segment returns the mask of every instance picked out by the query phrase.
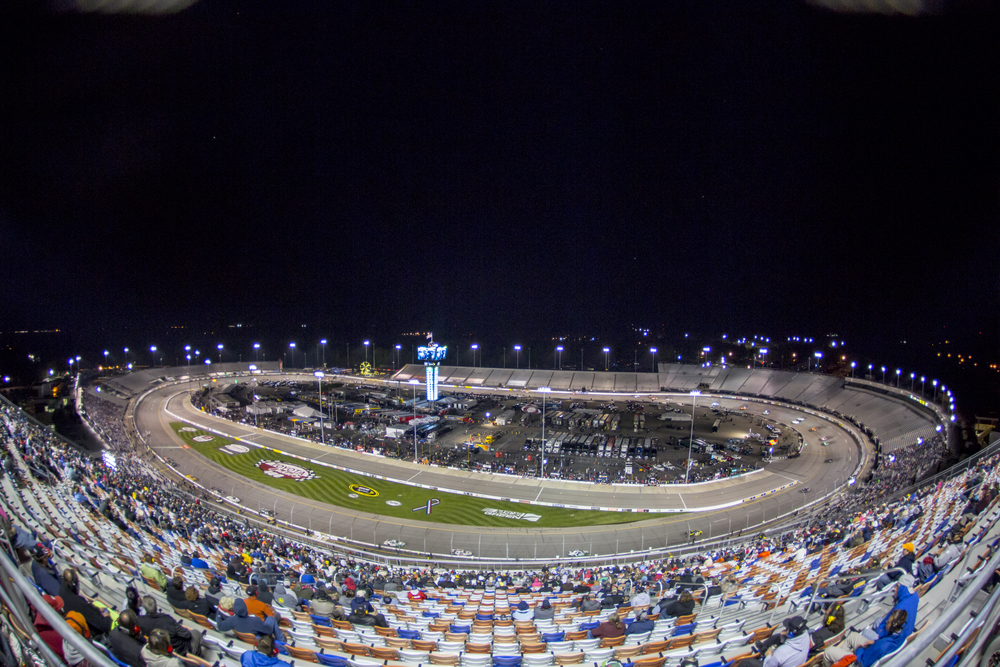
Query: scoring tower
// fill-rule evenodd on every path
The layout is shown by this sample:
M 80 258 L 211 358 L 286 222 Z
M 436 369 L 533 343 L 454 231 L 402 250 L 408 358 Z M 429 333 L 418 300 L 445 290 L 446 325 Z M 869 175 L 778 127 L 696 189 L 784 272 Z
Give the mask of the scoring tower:
M 440 362 L 445 359 L 447 352 L 447 346 L 441 346 L 434 342 L 432 333 L 428 333 L 427 338 L 429 342 L 426 346 L 422 346 L 418 347 L 417 354 L 418 360 L 423 361 L 425 366 L 425 371 L 427 395 L 427 401 L 438 401 L 438 373 Z

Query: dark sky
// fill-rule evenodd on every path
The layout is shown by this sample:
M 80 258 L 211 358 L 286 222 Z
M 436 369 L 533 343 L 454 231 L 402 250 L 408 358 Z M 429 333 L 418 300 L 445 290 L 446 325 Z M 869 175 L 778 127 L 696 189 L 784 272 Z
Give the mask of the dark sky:
M 208 321 L 248 321 L 264 327 L 305 320 L 348 331 L 450 327 L 478 332 L 613 331 L 633 324 L 747 331 L 834 330 L 851 335 L 915 335 L 938 326 L 996 331 L 1000 280 L 1000 53 L 996 11 L 958 11 L 917 19 L 835 14 L 794 2 L 426 2 L 202 2 L 187 11 L 165 18 L 7 12 L 2 18 L 0 120 L 0 264 L 2 325 L 112 330 Z

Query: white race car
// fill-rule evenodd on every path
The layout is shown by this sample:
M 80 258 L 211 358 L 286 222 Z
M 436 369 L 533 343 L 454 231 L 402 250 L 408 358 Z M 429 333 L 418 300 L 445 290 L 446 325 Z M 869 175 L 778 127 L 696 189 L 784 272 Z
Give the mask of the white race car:
M 390 539 L 383 542 L 383 546 L 390 548 L 400 549 L 405 547 L 405 542 L 398 540 L 394 540 Z
M 237 497 L 230 495 L 229 496 L 225 496 L 223 499 L 228 502 L 234 504 L 238 505 L 240 503 L 240 499 Z
M 471 551 L 460 549 L 454 549 L 450 552 L 453 556 L 464 557 L 471 557 L 474 555 Z
M 581 550 L 572 550 L 568 552 L 567 556 L 573 558 L 585 557 L 589 556 L 589 551 Z

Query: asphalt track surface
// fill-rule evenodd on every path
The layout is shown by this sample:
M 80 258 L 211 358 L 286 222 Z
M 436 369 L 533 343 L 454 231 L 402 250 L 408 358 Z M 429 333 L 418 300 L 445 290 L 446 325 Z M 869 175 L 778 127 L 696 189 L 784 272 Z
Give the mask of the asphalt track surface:
M 614 486 L 518 478 L 425 466 L 305 442 L 211 416 L 192 408 L 184 385 L 160 388 L 143 398 L 134 413 L 139 432 L 148 433 L 147 443 L 162 456 L 174 459 L 180 472 L 196 476 L 199 483 L 238 497 L 249 510 L 273 509 L 278 519 L 361 544 L 380 545 L 387 539 L 405 541 L 407 549 L 426 554 L 450 554 L 453 549 L 469 550 L 478 558 L 565 558 L 569 550 L 584 550 L 595 556 L 674 547 L 688 543 L 687 531 L 703 530 L 702 540 L 742 531 L 791 512 L 830 493 L 847 481 L 859 463 L 858 447 L 846 432 L 829 421 L 789 407 L 734 399 L 712 399 L 733 410 L 746 404 L 746 412 L 756 417 L 769 409 L 768 417 L 802 434 L 807 444 L 800 458 L 773 461 L 763 471 L 743 477 L 687 486 Z M 684 514 L 650 514 L 649 518 L 629 524 L 572 528 L 489 528 L 411 521 L 357 512 L 291 495 L 239 476 L 188 449 L 168 425 L 175 420 L 165 409 L 194 424 L 290 453 L 378 475 L 448 489 L 522 500 L 593 506 L 683 510 Z M 774 490 L 794 482 L 791 488 L 725 509 L 711 509 Z M 545 506 L 525 505 L 524 511 L 544 514 Z M 819 437 L 830 436 L 829 446 L 820 446 Z M 444 496 L 442 502 L 460 501 L 460 497 Z M 790 424 L 795 418 L 806 419 L 796 427 Z M 683 394 L 672 398 L 684 402 Z

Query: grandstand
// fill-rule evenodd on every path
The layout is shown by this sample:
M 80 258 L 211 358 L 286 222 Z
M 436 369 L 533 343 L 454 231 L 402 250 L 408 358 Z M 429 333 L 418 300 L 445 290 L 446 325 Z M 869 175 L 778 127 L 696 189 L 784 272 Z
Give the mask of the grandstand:
M 689 392 L 699 390 L 706 393 L 757 398 L 810 407 L 851 421 L 875 436 L 883 451 L 888 453 L 934 436 L 938 422 L 944 421 L 943 413 L 935 413 L 934 407 L 907 392 L 876 383 L 817 374 L 773 370 L 715 366 L 707 368 L 695 365 L 659 364 L 659 373 L 615 373 L 496 369 L 442 366 L 439 370 L 439 385 L 459 391 L 494 388 L 529 390 L 548 387 L 556 391 L 616 392 Z M 393 376 L 394 381 L 424 380 L 424 366 L 407 365 Z
M 693 656 L 703 667 L 733 665 L 755 653 L 754 642 L 769 635 L 784 617 L 803 615 L 814 629 L 821 624 L 822 614 L 810 613 L 820 587 L 851 571 L 866 580 L 843 598 L 849 626 L 860 628 L 887 615 L 897 584 L 876 591 L 879 574 L 900 560 L 905 544 L 914 544 L 918 560 L 960 527 L 961 553 L 924 584 L 902 579 L 920 598 L 915 630 L 895 652 L 874 663 L 884 667 L 930 663 L 948 665 L 977 659 L 1000 612 L 997 598 L 980 591 L 1000 563 L 996 548 L 1000 531 L 995 450 L 938 477 L 908 498 L 887 506 L 869 508 L 858 515 L 872 530 L 870 540 L 852 547 L 830 540 L 802 558 L 797 550 L 762 549 L 749 539 L 737 558 L 708 553 L 686 563 L 657 561 L 623 569 L 610 564 L 581 569 L 470 572 L 460 586 L 442 579 L 438 572 L 346 559 L 339 553 L 278 543 L 264 534 L 245 532 L 224 517 L 202 516 L 198 527 L 151 523 L 146 512 L 156 509 L 173 489 L 164 488 L 140 459 L 123 456 L 113 472 L 77 453 L 8 404 L 2 407 L 4 456 L 10 462 L 0 488 L 13 528 L 6 533 L 8 554 L 21 563 L 36 540 L 48 544 L 56 569 L 77 568 L 85 595 L 109 607 L 121 605 L 127 586 L 133 585 L 193 631 L 205 631 L 203 658 L 182 658 L 189 663 L 234 667 L 244 652 L 252 650 L 255 636 L 218 630 L 220 618 L 202 617 L 174 604 L 138 569 L 147 553 L 165 573 L 181 572 L 185 583 L 207 591 L 211 576 L 226 577 L 228 559 L 245 554 L 250 561 L 268 558 L 288 581 L 301 571 L 314 582 L 339 581 L 351 574 L 362 588 L 383 572 L 383 581 L 397 581 L 423 593 L 413 597 L 402 587 L 372 601 L 387 627 L 370 627 L 358 617 L 348 621 L 275 605 L 282 619 L 279 648 L 282 660 L 348 667 L 451 665 L 475 667 L 547 667 L 551 665 L 601 665 L 610 658 L 636 667 L 672 667 Z M 61 664 L 33 627 L 30 605 L 94 666 L 120 664 L 98 643 L 82 638 L 43 600 L 34 582 L 4 558 L 4 569 L 14 586 L 4 586 L 4 632 L 16 654 Z M 731 576 L 737 583 L 724 594 L 705 585 L 693 586 L 697 603 L 692 615 L 670 618 L 654 616 L 652 629 L 615 638 L 588 639 L 586 632 L 616 612 L 631 626 L 641 610 L 631 603 L 633 593 L 659 579 L 677 580 L 683 566 L 698 563 L 706 577 Z M 583 612 L 574 606 L 592 576 L 595 590 L 613 577 L 626 596 L 618 606 Z M 555 610 L 552 619 L 519 621 L 509 617 L 522 601 L 531 608 L 546 598 Z M 61 474 L 42 482 L 30 472 L 40 459 L 57 462 Z M 230 578 L 222 584 L 223 594 L 246 598 L 247 586 Z M 208 567 L 188 567 L 181 558 L 197 549 Z M 210 539 L 219 525 L 238 532 L 225 540 Z M 170 497 L 175 512 L 193 507 L 193 501 Z M 979 495 L 978 514 L 962 518 Z M 134 487 L 159 495 L 156 503 Z

